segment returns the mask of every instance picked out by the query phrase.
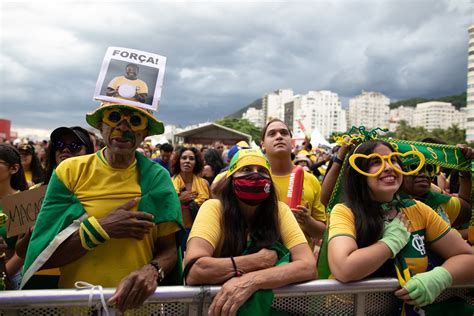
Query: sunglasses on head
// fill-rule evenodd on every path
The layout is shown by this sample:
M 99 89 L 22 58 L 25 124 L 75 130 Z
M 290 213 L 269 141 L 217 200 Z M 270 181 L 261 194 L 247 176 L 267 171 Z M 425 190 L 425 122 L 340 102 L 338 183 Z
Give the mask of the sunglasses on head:
M 123 111 L 118 109 L 109 109 L 104 111 L 103 118 L 103 122 L 112 127 L 116 126 L 125 119 L 129 125 L 132 130 L 135 131 L 143 130 L 147 127 L 148 121 L 146 116 L 137 111 L 133 111 L 127 114 Z
M 440 171 L 440 170 L 439 166 L 432 164 L 425 164 L 418 172 L 413 175 L 417 175 L 423 173 L 429 177 L 434 177 L 438 175 Z M 412 171 L 416 169 L 417 165 L 415 164 L 410 164 L 404 167 L 408 171 Z
M 58 150 L 62 151 L 67 148 L 71 153 L 75 153 L 80 151 L 83 145 L 81 143 L 73 142 L 72 142 L 68 144 L 60 140 L 58 140 L 54 145 L 56 150 Z

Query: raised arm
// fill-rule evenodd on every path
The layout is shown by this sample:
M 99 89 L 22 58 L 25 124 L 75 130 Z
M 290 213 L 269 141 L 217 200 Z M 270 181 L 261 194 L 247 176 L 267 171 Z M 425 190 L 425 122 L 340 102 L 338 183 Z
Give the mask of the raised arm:
M 350 151 L 351 145 L 343 144 L 333 158 L 329 168 L 323 180 L 321 187 L 321 203 L 326 206 L 328 205 L 331 196 L 337 180 L 337 178 L 342 169 L 342 165 L 346 155 Z
M 460 212 L 456 219 L 452 224 L 453 227 L 458 227 L 458 226 L 468 222 L 470 219 L 472 214 L 471 203 L 471 186 L 472 188 L 471 172 L 469 171 L 459 172 L 459 189 L 458 196 L 460 200 L 461 206 Z M 471 161 L 474 156 L 474 153 L 471 147 L 461 144 L 456 145 L 461 151 L 466 159 Z

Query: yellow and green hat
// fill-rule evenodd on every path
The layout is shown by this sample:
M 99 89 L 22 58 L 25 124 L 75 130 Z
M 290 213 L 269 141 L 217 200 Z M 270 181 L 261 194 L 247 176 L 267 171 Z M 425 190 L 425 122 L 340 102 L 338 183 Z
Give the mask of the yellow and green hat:
M 89 125 L 97 129 L 98 129 L 102 119 L 103 112 L 108 109 L 115 108 L 121 108 L 130 110 L 137 111 L 146 116 L 148 120 L 148 129 L 149 135 L 159 135 L 164 133 L 164 124 L 160 121 L 154 117 L 152 111 L 136 106 L 125 104 L 104 102 L 93 112 L 86 114 L 86 120 Z
M 252 165 L 256 165 L 261 166 L 265 168 L 270 172 L 270 164 L 268 160 L 260 149 L 241 149 L 234 155 L 229 165 L 229 168 L 227 172 L 227 177 L 231 176 L 234 173 L 241 168 L 245 166 Z

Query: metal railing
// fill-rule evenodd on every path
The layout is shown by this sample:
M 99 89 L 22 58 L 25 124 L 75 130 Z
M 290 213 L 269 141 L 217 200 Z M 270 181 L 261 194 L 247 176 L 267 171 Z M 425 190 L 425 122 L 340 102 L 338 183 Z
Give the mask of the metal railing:
M 397 301 L 392 293 L 399 287 L 397 279 L 371 279 L 362 281 L 343 284 L 334 280 L 320 280 L 274 289 L 275 297 L 272 305 L 277 309 L 295 315 L 381 315 L 393 313 L 397 307 Z M 90 290 L 60 289 L 62 290 L 36 290 L 8 291 L 0 292 L 0 315 L 32 315 L 100 315 L 100 298 L 98 290 L 94 291 L 92 306 L 89 306 L 89 300 Z M 212 299 L 221 288 L 217 286 L 203 286 L 199 287 L 181 286 L 164 286 L 157 288 L 154 294 L 139 309 L 128 311 L 126 315 L 207 315 L 207 311 Z M 441 301 L 457 295 L 469 303 L 474 305 L 474 283 L 452 287 L 443 292 L 437 300 Z M 111 297 L 116 289 L 108 288 L 102 291 L 106 300 Z

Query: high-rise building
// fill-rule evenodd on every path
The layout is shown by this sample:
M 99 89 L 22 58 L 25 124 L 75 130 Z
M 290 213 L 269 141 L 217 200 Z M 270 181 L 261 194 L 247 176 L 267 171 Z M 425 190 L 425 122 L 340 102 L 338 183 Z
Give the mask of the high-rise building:
M 351 126 L 364 126 L 367 128 L 387 128 L 389 124 L 389 109 L 390 99 L 381 93 L 377 92 L 369 92 L 363 91 L 362 94 L 350 99 L 349 102 L 349 122 Z
M 341 103 L 337 94 L 330 91 L 322 90 L 324 91 L 310 91 L 304 95 L 295 95 L 292 100 L 286 103 L 284 107 L 284 121 L 293 129 L 293 133 L 297 134 L 304 128 L 306 133 L 310 135 L 313 130 L 318 130 L 323 137 L 328 138 L 332 132 L 342 132 L 346 131 L 346 123 L 345 112 L 341 107 Z
M 259 128 L 263 128 L 265 124 L 264 122 L 263 109 L 257 109 L 254 107 L 249 107 L 246 112 L 243 113 L 242 118 L 246 119 L 252 123 L 257 127 Z
M 262 99 L 262 106 L 265 124 L 273 118 L 277 118 L 283 120 L 284 118 L 284 104 L 292 99 L 293 95 L 293 90 L 289 89 L 280 89 L 266 95 Z
M 465 126 L 466 130 L 466 141 L 470 142 L 474 142 L 474 23 L 468 29 L 469 38 L 468 55 L 468 61 L 467 84 L 467 97 L 466 118 Z
M 413 119 L 415 108 L 413 107 L 401 106 L 397 108 L 395 108 L 390 110 L 389 115 L 390 119 L 389 120 L 389 131 L 391 132 L 395 132 L 398 127 L 400 123 L 400 121 L 404 121 L 408 124 L 406 125 L 412 126 L 413 124 Z
M 457 122 L 458 116 L 457 112 L 455 108 L 451 103 L 445 102 L 433 101 L 428 102 L 420 103 L 415 108 L 413 125 L 423 127 L 429 131 L 437 128 L 446 129 L 450 127 Z

